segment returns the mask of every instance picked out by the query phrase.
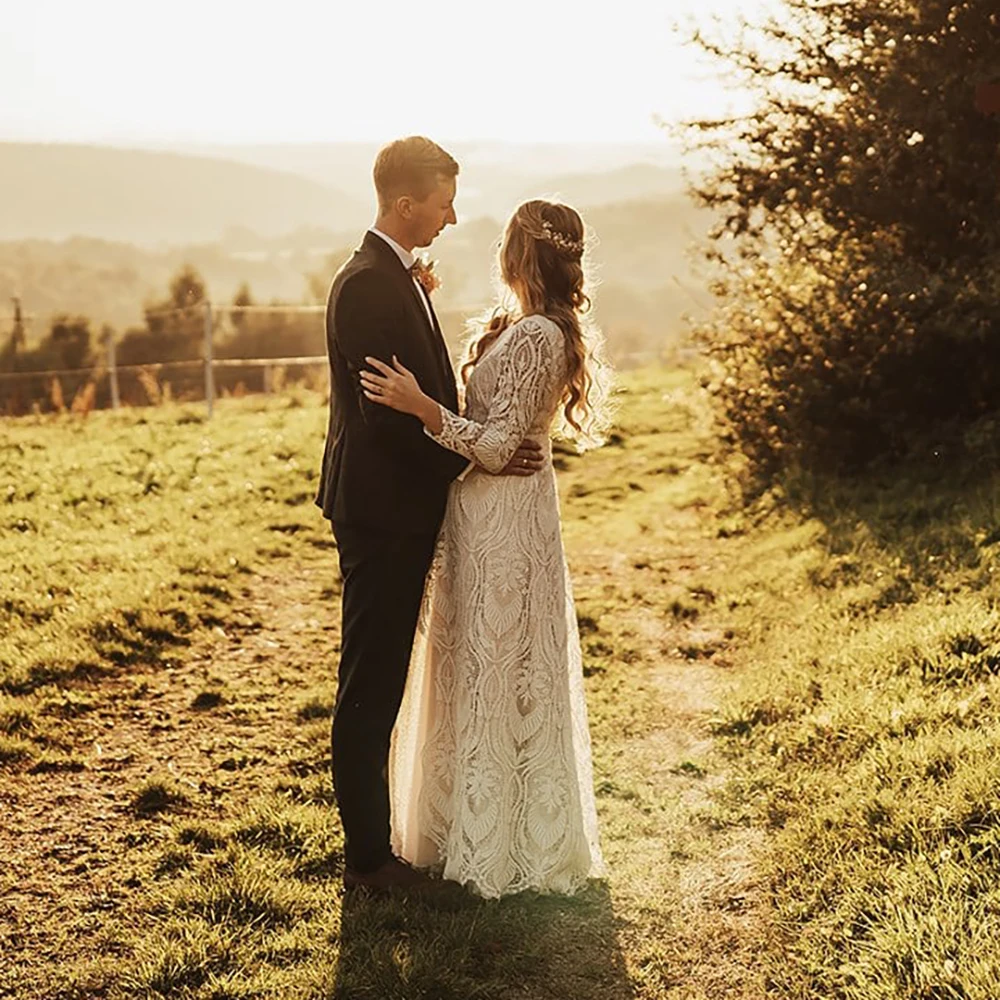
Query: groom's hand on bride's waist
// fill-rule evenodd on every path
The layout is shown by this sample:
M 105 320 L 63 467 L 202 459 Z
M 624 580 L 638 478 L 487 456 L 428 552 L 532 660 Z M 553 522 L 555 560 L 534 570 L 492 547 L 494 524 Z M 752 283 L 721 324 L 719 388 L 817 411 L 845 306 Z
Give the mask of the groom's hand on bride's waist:
M 518 448 L 507 464 L 499 474 L 500 475 L 530 476 L 542 469 L 545 463 L 542 446 L 534 441 L 526 439 Z

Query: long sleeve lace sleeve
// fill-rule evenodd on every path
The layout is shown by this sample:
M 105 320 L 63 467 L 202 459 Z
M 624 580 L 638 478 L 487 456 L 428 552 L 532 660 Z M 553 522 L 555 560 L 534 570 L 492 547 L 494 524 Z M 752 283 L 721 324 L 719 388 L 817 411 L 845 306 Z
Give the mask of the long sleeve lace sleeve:
M 562 332 L 554 323 L 534 317 L 525 317 L 508 331 L 509 342 L 503 345 L 497 382 L 486 419 L 482 423 L 461 417 L 441 406 L 442 428 L 439 434 L 425 432 L 442 446 L 467 458 L 490 473 L 496 474 L 503 470 L 540 412 L 549 402 L 562 376 L 565 362 Z

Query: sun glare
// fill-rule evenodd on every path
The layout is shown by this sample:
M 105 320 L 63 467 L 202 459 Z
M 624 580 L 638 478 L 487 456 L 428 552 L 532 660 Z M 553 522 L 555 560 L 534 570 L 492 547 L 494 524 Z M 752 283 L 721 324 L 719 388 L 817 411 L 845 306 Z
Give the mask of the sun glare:
M 450 0 L 426 8 L 407 3 L 347 5 L 291 0 L 281 5 L 281 17 L 256 15 L 239 3 L 180 0 L 168 6 L 108 0 L 37 0 L 8 9 L 0 46 L 0 140 L 148 142 L 250 142 L 374 140 L 418 130 L 449 139 L 493 138 L 514 141 L 662 141 L 656 122 L 712 112 L 724 98 L 719 76 L 699 62 L 697 49 L 674 26 L 690 17 L 751 15 L 764 4 L 721 0 L 688 0 L 663 6 L 625 0 L 603 9 L 513 0 L 486 19 L 474 6 Z

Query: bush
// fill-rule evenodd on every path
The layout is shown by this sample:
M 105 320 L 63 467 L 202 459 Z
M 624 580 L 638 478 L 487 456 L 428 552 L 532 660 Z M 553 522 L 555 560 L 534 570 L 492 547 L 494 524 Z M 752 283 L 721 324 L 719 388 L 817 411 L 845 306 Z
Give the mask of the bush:
M 956 442 L 974 422 L 1000 408 L 1000 203 L 995 167 L 1000 141 L 1000 122 L 976 110 L 974 81 L 996 70 L 990 62 L 1000 48 L 1000 19 L 991 0 L 970 0 L 964 3 L 849 0 L 816 8 L 810 0 L 786 0 L 786 15 L 771 27 L 766 47 L 701 38 L 708 49 L 730 61 L 748 84 L 762 91 L 761 113 L 741 121 L 699 125 L 695 144 L 729 150 L 725 164 L 695 191 L 703 203 L 720 213 L 710 257 L 723 269 L 717 288 L 726 305 L 697 334 L 715 363 L 707 382 L 758 476 L 767 479 L 794 464 L 834 472 L 854 471 L 879 458 L 901 459 L 931 435 Z

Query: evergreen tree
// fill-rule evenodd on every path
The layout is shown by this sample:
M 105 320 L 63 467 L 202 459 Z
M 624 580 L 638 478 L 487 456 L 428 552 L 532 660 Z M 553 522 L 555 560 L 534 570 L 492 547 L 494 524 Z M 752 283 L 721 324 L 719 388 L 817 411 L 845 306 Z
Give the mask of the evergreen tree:
M 144 310 L 146 326 L 129 329 L 124 336 L 118 349 L 118 359 L 121 364 L 147 364 L 165 361 L 194 360 L 200 356 L 204 342 L 205 304 L 208 299 L 205 282 L 196 270 L 189 265 L 181 268 L 171 280 L 168 295 L 165 299 L 149 303 Z

